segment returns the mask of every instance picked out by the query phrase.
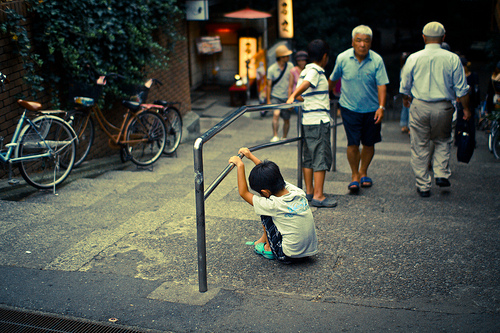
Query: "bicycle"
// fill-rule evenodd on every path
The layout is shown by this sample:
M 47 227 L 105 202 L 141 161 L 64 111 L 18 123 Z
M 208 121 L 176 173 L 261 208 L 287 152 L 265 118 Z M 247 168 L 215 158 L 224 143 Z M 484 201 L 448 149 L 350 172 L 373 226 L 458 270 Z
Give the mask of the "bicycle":
M 141 103 L 142 106 L 157 111 L 163 118 L 167 127 L 167 141 L 163 153 L 166 155 L 173 155 L 177 149 L 181 141 L 182 135 L 182 120 L 179 109 L 181 105 L 181 102 L 171 102 L 163 100 L 156 100 L 151 104 L 146 104 L 148 93 L 152 86 L 156 84 L 161 86 L 162 84 L 159 80 L 154 78 L 148 80 L 143 86 L 135 86 L 133 92 L 132 100 Z M 179 108 L 175 106 L 179 104 Z
M 16 185 L 19 181 L 13 178 L 12 165 L 17 163 L 21 175 L 28 184 L 39 189 L 48 189 L 52 188 L 55 194 L 55 187 L 64 181 L 69 175 L 74 165 L 75 159 L 77 139 L 76 133 L 69 124 L 55 114 L 65 112 L 60 110 L 42 111 L 42 104 L 30 101 L 18 100 L 18 103 L 24 110 L 18 123 L 10 143 L 3 145 L 4 138 L 0 138 L 0 161 L 4 164 L 8 164 L 9 170 L 9 184 Z M 0 73 L 0 79 L 3 91 L 5 82 L 9 82 L 4 74 Z M 38 115 L 33 121 L 27 116 L 30 111 Z
M 75 110 L 68 112 L 67 120 L 74 127 L 80 142 L 75 163 L 76 167 L 81 164 L 87 156 L 93 143 L 95 134 L 95 128 L 92 116 L 96 119 L 100 127 L 109 138 L 109 147 L 120 149 L 120 155 L 123 161 L 130 160 L 138 166 L 148 166 L 157 161 L 165 148 L 167 140 L 167 128 L 163 119 L 157 112 L 136 102 L 130 101 L 121 101 L 127 110 L 120 126 L 116 126 L 106 119 L 96 100 L 100 94 L 100 88 L 106 84 L 107 78 L 121 76 L 117 74 L 112 73 L 99 76 L 94 87 L 84 87 L 84 94 L 75 94 L 74 99 L 76 105 Z
M 500 127 L 499 125 L 500 111 L 495 112 L 494 110 L 490 118 L 491 122 L 490 126 L 490 130 L 488 136 L 488 145 L 489 151 L 493 153 L 496 159 L 500 159 Z

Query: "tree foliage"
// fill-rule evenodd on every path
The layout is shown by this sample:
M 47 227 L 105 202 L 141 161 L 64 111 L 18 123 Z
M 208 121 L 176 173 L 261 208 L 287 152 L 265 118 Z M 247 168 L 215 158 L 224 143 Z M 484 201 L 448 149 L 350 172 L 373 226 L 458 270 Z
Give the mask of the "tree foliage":
M 116 72 L 134 80 L 142 79 L 146 70 L 167 67 L 174 42 L 179 39 L 175 25 L 180 17 L 181 11 L 175 0 L 53 0 L 49 1 L 37 0 L 29 0 L 30 11 L 34 14 L 32 36 L 34 48 L 29 51 L 39 58 L 40 69 L 39 73 L 44 79 L 46 84 L 42 86 L 29 81 L 32 73 L 27 72 L 26 77 L 33 87 L 39 90 L 50 87 L 52 96 L 58 97 L 64 94 L 64 90 L 70 80 L 86 80 L 88 75 L 83 69 L 85 60 L 91 63 L 101 72 Z M 161 43 L 158 37 L 161 30 L 166 41 Z
M 343 51 L 350 46 L 351 37 L 350 33 L 352 29 L 357 23 L 358 19 L 352 15 L 352 11 L 346 6 L 342 0 L 326 0 L 314 4 L 304 1 L 294 1 L 294 15 L 295 37 L 297 44 L 297 48 L 305 49 L 310 41 L 317 39 L 323 39 L 329 44 L 332 56 L 336 55 Z
M 7 18 L 6 20 L 0 23 L 0 32 L 3 34 L 7 34 L 15 46 L 13 53 L 19 55 L 23 62 L 26 75 L 26 83 L 35 88 L 34 92 L 37 90 L 41 90 L 41 85 L 43 81 L 42 77 L 37 74 L 37 67 L 41 65 L 42 63 L 39 55 L 31 52 L 31 43 L 25 25 L 26 23 L 23 17 L 14 10 L 6 7 L 4 13 Z

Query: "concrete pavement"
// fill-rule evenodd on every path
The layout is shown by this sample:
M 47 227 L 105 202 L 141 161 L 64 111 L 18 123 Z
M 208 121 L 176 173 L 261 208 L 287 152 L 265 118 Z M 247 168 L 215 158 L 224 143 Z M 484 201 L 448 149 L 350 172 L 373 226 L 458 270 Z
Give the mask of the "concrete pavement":
M 103 322 L 116 317 L 119 324 L 144 330 L 183 332 L 240 332 L 394 331 L 399 332 L 444 331 L 491 332 L 500 330 L 499 246 L 500 218 L 498 187 L 500 164 L 487 150 L 484 132 L 478 132 L 478 146 L 470 164 L 457 163 L 454 155 L 452 159 L 452 187 L 446 190 L 433 187 L 430 199 L 417 196 L 409 163 L 409 136 L 401 135 L 396 121 L 383 124 L 383 142 L 377 145 L 370 171 L 375 186 L 353 196 L 346 191 L 351 175 L 345 156 L 345 138 L 340 127 L 336 171 L 328 173 L 324 191 L 337 197 L 338 207 L 331 209 L 313 209 L 320 246 L 318 255 L 299 264 L 284 266 L 256 255 L 245 242 L 257 239 L 262 229 L 251 207 L 239 198 L 234 171 L 223 181 L 206 202 L 208 278 L 209 292 L 198 293 L 193 158 L 193 143 L 182 143 L 175 158 L 161 158 L 150 171 L 138 169 L 131 163 L 122 164 L 117 157 L 87 163 L 87 171 L 71 174 L 71 181 L 60 187 L 57 196 L 43 192 L 34 192 L 18 201 L 0 200 L 0 305 Z M 241 146 L 252 146 L 269 141 L 271 134 L 271 119 L 244 116 L 206 144 L 204 150 L 205 187 L 218 175 Z M 297 178 L 295 143 L 255 152 L 258 157 L 271 159 L 279 165 L 286 179 L 295 183 Z M 201 133 L 220 121 L 215 108 L 211 118 L 200 118 Z M 297 132 L 292 124 L 291 136 Z

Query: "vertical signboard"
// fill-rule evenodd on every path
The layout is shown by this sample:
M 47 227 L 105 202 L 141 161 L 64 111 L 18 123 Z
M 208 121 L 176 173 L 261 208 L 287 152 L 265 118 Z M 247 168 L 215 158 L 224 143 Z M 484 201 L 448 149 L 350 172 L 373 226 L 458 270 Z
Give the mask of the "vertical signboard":
M 293 16 L 293 9 L 292 0 L 278 0 L 278 15 L 279 23 L 278 21 L 279 37 L 282 38 L 290 38 L 290 39 L 294 37 Z
M 257 52 L 257 39 L 250 37 L 241 37 L 239 40 L 239 73 L 241 77 L 251 79 L 256 79 L 256 70 L 255 57 L 254 57 Z M 247 71 L 247 65 L 248 67 L 248 74 Z

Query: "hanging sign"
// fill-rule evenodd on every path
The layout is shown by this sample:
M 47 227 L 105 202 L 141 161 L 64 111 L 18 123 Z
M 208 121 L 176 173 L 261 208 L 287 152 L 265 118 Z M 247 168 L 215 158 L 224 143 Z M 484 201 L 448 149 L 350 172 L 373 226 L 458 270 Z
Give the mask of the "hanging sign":
M 198 0 L 200 1 L 187 0 L 186 3 L 186 17 L 187 21 L 205 21 L 209 19 L 208 8 L 209 8 L 207 0 Z
M 256 79 L 256 70 L 255 57 L 254 57 L 257 52 L 257 39 L 252 37 L 240 37 L 239 40 L 239 73 L 241 77 L 246 78 L 252 79 Z
M 207 36 L 205 37 L 201 37 L 197 38 L 196 42 L 197 48 L 199 54 L 203 54 L 210 55 L 215 53 L 222 52 L 222 48 L 220 38 L 219 36 Z
M 279 37 L 282 38 L 293 38 L 294 36 L 293 17 L 292 0 L 278 0 L 278 17 L 279 23 L 278 21 Z

